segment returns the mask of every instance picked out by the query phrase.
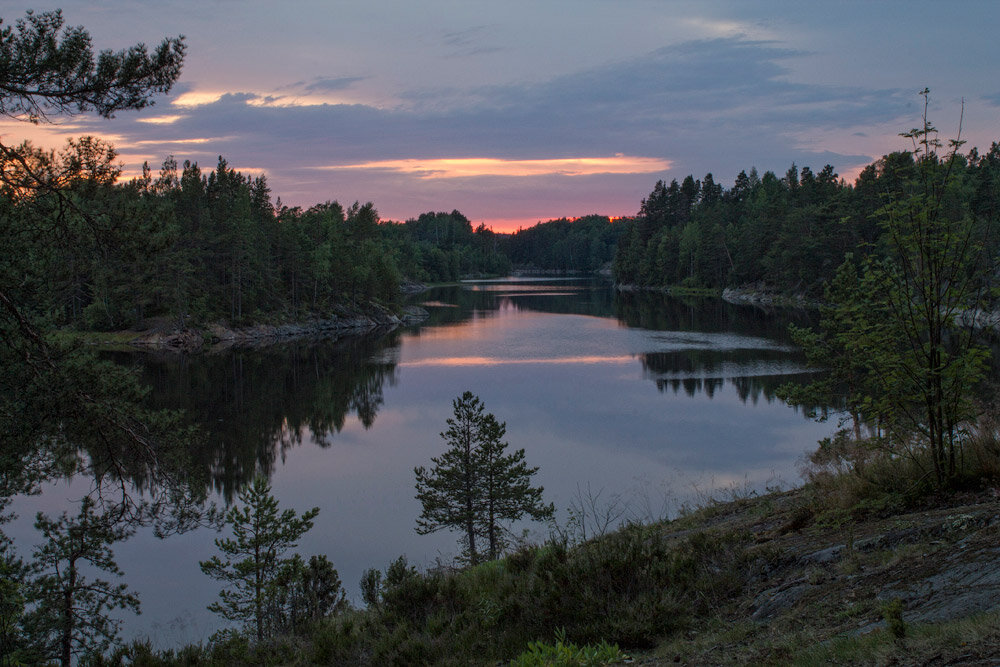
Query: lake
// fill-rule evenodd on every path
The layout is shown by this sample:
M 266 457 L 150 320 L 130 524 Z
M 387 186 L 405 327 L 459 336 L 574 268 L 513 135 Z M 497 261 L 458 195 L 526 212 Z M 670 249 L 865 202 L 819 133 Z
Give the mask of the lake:
M 657 293 L 616 293 L 607 283 L 588 279 L 507 279 L 436 288 L 411 299 L 430 313 L 422 324 L 386 333 L 329 341 L 300 341 L 254 350 L 233 350 L 186 356 L 116 353 L 117 361 L 138 366 L 157 406 L 185 409 L 208 436 L 192 455 L 209 476 L 217 501 L 230 501 L 257 470 L 267 472 L 282 508 L 321 508 L 314 527 L 298 545 L 301 555 L 326 554 L 337 568 L 352 601 L 360 602 L 358 582 L 365 568 L 384 568 L 401 553 L 421 568 L 452 560 L 458 552 L 457 533 L 415 534 L 420 507 L 414 497 L 414 469 L 444 451 L 443 432 L 455 398 L 471 390 L 506 427 L 509 446 L 522 449 L 564 526 L 569 506 L 580 503 L 635 519 L 659 518 L 710 496 L 798 484 L 800 459 L 835 428 L 833 423 L 817 423 L 773 397 L 776 386 L 810 377 L 787 334 L 787 323 L 809 324 L 808 313 L 732 305 L 713 298 L 673 298 Z M 126 620 L 125 636 L 147 636 L 161 648 L 205 640 L 224 623 L 204 608 L 217 597 L 217 583 L 201 573 L 197 562 L 217 554 L 210 529 L 160 540 L 143 532 L 115 548 L 119 564 L 142 600 L 143 615 Z M 88 489 L 87 479 L 50 485 L 42 496 L 18 500 L 14 507 L 20 516 L 7 531 L 26 552 L 35 539 L 30 523 L 36 511 L 55 512 Z M 544 540 L 548 527 L 525 523 L 531 539 Z

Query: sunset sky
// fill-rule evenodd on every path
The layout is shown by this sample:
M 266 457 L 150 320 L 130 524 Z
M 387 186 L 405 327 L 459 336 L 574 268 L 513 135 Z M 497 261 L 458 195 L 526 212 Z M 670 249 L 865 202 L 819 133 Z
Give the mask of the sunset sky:
M 965 98 L 964 137 L 983 150 L 1000 137 L 1000 39 L 1000 2 L 751 2 L 670 2 L 663 0 L 437 0 L 405 1 L 115 0 L 88 2 L 69 0 L 56 4 L 0 3 L 0 16 L 10 24 L 30 8 L 41 11 L 62 7 L 67 24 L 87 27 L 97 48 L 122 48 L 141 41 L 153 46 L 166 36 L 186 35 L 189 53 L 178 86 L 149 110 L 121 113 L 113 121 L 81 116 L 45 129 L 11 121 L 0 123 L 6 143 L 28 137 L 54 148 L 70 135 L 99 134 L 115 142 L 128 173 L 136 173 L 145 159 L 156 169 L 168 155 L 213 169 L 220 154 L 244 173 L 265 173 L 275 198 L 303 207 L 328 200 L 374 202 L 383 219 L 404 220 L 422 212 L 460 210 L 474 223 L 507 230 L 562 216 L 634 214 L 657 180 L 709 173 L 728 187 L 741 169 L 784 171 L 793 163 L 818 170 L 828 163 L 849 180 L 872 159 L 908 145 L 897 134 L 920 124 L 922 87 L 932 89 L 931 117 L 946 139 L 955 135 Z

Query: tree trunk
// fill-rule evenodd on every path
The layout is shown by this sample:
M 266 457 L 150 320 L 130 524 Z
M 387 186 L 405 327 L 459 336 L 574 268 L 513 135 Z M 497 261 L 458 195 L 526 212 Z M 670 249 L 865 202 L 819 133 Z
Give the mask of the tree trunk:
M 61 663 L 63 667 L 71 667 L 73 625 L 73 601 L 77 571 L 75 565 L 75 558 L 71 558 L 69 564 L 68 581 L 63 592 L 64 599 L 63 614 L 63 624 L 61 640 Z

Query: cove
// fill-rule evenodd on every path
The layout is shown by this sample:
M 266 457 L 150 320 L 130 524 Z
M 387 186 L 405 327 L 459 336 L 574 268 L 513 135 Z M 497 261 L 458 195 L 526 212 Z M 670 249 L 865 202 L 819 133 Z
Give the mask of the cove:
M 381 334 L 335 340 L 301 340 L 271 347 L 186 356 L 116 353 L 116 362 L 133 365 L 152 388 L 151 399 L 156 406 L 183 409 L 206 436 L 192 448 L 194 463 L 204 469 L 217 503 L 230 502 L 258 470 L 269 475 L 282 508 L 321 508 L 315 524 L 296 550 L 304 556 L 325 553 L 336 567 L 352 601 L 359 604 L 358 580 L 367 567 L 383 568 L 402 553 L 420 568 L 453 561 L 459 550 L 454 533 L 415 534 L 414 468 L 440 453 L 452 400 L 468 389 L 479 396 L 497 419 L 506 422 L 510 447 L 525 449 L 528 465 L 540 467 L 536 479 L 564 523 L 568 506 L 587 493 L 605 504 L 618 498 L 636 519 L 658 518 L 723 486 L 751 490 L 798 483 L 800 458 L 834 429 L 834 423 L 817 423 L 773 397 L 776 386 L 808 377 L 802 359 L 787 336 L 787 323 L 809 324 L 808 312 L 731 305 L 715 298 L 676 298 L 654 293 L 618 293 L 605 282 L 586 279 L 506 279 L 435 288 L 412 298 L 430 314 L 421 324 Z M 143 615 L 125 620 L 124 637 L 148 637 L 160 648 L 205 640 L 224 623 L 204 608 L 217 597 L 216 583 L 201 573 L 197 563 L 215 554 L 214 531 L 200 530 L 162 540 L 141 532 L 115 549 L 127 582 L 142 597 Z M 25 551 L 37 540 L 30 525 L 36 511 L 56 512 L 87 491 L 88 479 L 51 484 L 41 496 L 19 499 L 13 508 L 20 516 L 8 532 Z M 544 540 L 548 528 L 527 523 L 528 539 Z

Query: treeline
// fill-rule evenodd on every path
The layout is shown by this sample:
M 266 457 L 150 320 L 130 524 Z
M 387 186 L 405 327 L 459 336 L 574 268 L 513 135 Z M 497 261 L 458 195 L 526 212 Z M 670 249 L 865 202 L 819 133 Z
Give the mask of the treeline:
M 755 169 L 740 172 L 730 190 L 716 183 L 711 172 L 699 181 L 689 174 L 681 183 L 658 181 L 621 237 L 614 260 L 613 273 L 617 283 L 642 286 L 677 285 L 714 288 L 757 284 L 781 291 L 819 297 L 849 252 L 856 257 L 884 254 L 885 240 L 876 219 L 881 208 L 907 195 L 920 180 L 913 153 L 899 152 L 887 155 L 864 169 L 853 185 L 844 182 L 829 164 L 818 173 L 793 165 L 782 178 L 767 170 L 761 177 Z M 975 149 L 959 159 L 955 177 L 961 180 L 960 195 L 949 199 L 950 214 L 983 220 L 996 219 L 1000 184 L 1000 147 L 996 143 L 982 156 Z
M 145 166 L 142 177 L 120 185 L 115 149 L 100 141 L 84 137 L 56 156 L 28 148 L 32 171 L 49 170 L 54 187 L 23 193 L 8 185 L 0 195 L 0 230 L 12 250 L 4 255 L 8 272 L 19 276 L 20 302 L 33 309 L 32 315 L 55 325 L 75 324 L 90 329 L 122 329 L 150 317 L 170 317 L 182 324 L 190 319 L 223 319 L 238 323 L 276 315 L 326 310 L 343 304 L 364 301 L 392 302 L 398 293 L 400 273 L 379 232 L 377 212 L 372 204 L 344 206 L 332 201 L 304 210 L 273 205 L 265 177 L 248 177 L 230 168 L 222 157 L 214 170 L 205 174 L 197 164 L 166 161 L 156 176 Z
M 612 220 L 605 216 L 589 215 L 572 220 L 564 218 L 537 224 L 531 227 L 519 230 L 511 235 L 507 243 L 508 253 L 512 264 L 523 269 L 534 269 L 546 271 L 571 271 L 594 272 L 609 264 L 614 256 L 618 241 L 627 225 L 622 219 Z
M 393 249 L 402 274 L 409 279 L 421 282 L 448 282 L 457 280 L 464 276 L 480 274 L 493 275 L 507 275 L 512 266 L 503 246 L 504 235 L 495 233 L 481 224 L 474 229 L 470 221 L 459 211 L 454 210 L 450 213 L 440 212 L 428 212 L 402 223 L 388 222 L 382 226 L 382 233 Z
M 115 148 L 91 137 L 72 141 L 57 155 L 25 146 L 24 187 L 18 187 L 18 173 L 10 173 L 0 195 L 0 231 L 9 246 L 4 269 L 21 292 L 19 302 L 32 305 L 32 315 L 57 326 L 72 325 L 95 330 L 125 329 L 150 318 L 167 318 L 180 326 L 190 321 L 224 320 L 236 324 L 291 318 L 367 307 L 373 303 L 391 307 L 398 303 L 402 281 L 446 282 L 469 276 L 507 275 L 515 264 L 550 270 L 593 270 L 610 262 L 621 226 L 599 216 L 543 223 L 512 235 L 495 233 L 481 224 L 475 228 L 460 211 L 426 213 L 405 222 L 382 221 L 373 203 L 345 206 L 333 200 L 304 209 L 274 203 L 265 176 L 244 176 L 220 157 L 214 170 L 204 172 L 198 164 L 167 159 L 156 174 L 145 164 L 142 177 L 120 184 Z M 26 182 L 41 170 L 55 187 L 38 190 Z

